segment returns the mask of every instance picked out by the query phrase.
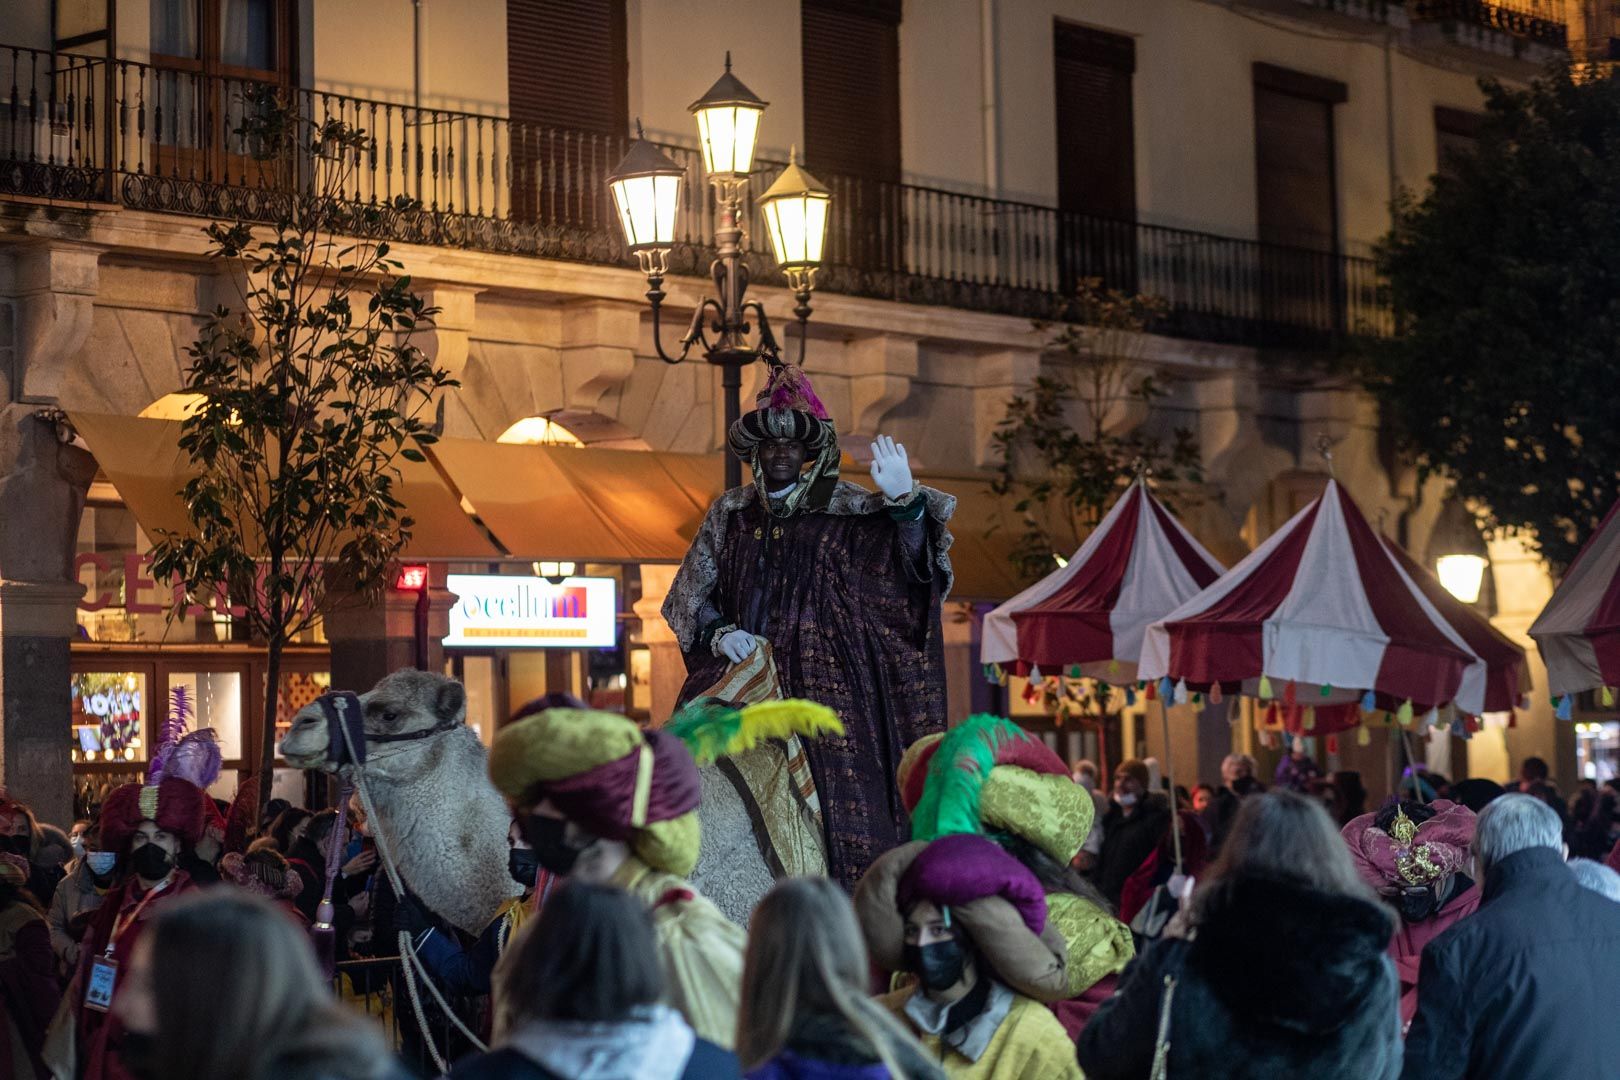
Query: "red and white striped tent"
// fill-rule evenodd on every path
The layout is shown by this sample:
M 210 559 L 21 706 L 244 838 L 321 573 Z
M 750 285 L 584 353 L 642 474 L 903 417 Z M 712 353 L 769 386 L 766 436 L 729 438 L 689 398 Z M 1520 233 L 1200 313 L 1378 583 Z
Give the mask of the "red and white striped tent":
M 1528 633 L 1535 641 L 1547 667 L 1550 694 L 1559 701 L 1559 714 L 1567 720 L 1569 710 L 1564 698 L 1595 689 L 1620 686 L 1620 502 L 1607 513 L 1597 531 L 1590 537 Z
M 1168 680 L 1172 690 L 1245 694 L 1314 709 L 1316 729 L 1328 731 L 1356 725 L 1360 711 L 1397 710 L 1403 720 L 1451 703 L 1462 713 L 1477 716 L 1486 706 L 1487 664 L 1442 616 L 1338 484 L 1329 479 L 1324 492 L 1222 578 L 1147 630 L 1139 675 L 1146 680 Z
M 1078 667 L 1080 675 L 1116 684 L 1134 682 L 1146 627 L 1219 578 L 1223 568 L 1138 480 L 1123 494 L 1066 565 L 993 610 L 984 620 L 981 654 L 984 663 L 1001 665 L 1018 673 L 1060 674 Z

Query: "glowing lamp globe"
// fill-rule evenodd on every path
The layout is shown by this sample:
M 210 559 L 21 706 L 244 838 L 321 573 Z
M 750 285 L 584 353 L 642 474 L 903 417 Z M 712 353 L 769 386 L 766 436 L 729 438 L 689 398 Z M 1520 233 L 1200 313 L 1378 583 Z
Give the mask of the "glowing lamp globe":
M 822 262 L 831 197 L 829 190 L 795 162 L 791 162 L 757 202 L 778 263 L 785 270 L 813 268 Z
M 1437 575 L 1442 585 L 1455 597 L 1462 602 L 1472 604 L 1479 600 L 1487 560 L 1483 557 L 1471 554 L 1448 554 L 1437 559 L 1436 564 Z
M 631 146 L 624 158 L 609 176 L 609 184 L 628 247 L 636 255 L 669 250 L 674 244 L 676 221 L 685 171 L 668 158 L 656 145 L 639 137 Z
M 712 178 L 733 179 L 747 175 L 751 170 L 760 121 L 767 104 L 731 74 L 730 55 L 728 51 L 725 63 L 725 72 L 709 90 L 688 108 L 696 118 L 706 170 Z

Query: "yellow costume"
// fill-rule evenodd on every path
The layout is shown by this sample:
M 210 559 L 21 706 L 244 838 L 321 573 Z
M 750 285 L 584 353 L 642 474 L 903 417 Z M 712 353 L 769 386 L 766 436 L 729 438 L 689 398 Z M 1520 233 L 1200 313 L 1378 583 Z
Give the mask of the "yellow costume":
M 933 1061 L 939 1061 L 949 1080 L 1084 1080 L 1077 1064 L 1074 1045 L 1050 1009 L 1025 996 L 1013 993 L 1010 1007 L 983 1051 L 974 1061 L 953 1048 L 944 1045 L 939 1036 L 919 1030 L 905 1010 L 916 989 L 912 987 L 887 994 L 878 1000 L 912 1030 Z
M 682 1013 L 698 1036 L 729 1049 L 734 1045 L 746 932 L 728 919 L 710 901 L 696 893 L 684 878 L 654 869 L 632 855 L 608 882 L 637 896 L 650 909 L 667 983 L 669 1003 Z
M 931 769 L 947 774 L 982 769 L 977 795 L 975 832 L 1011 834 L 1033 845 L 1063 867 L 1071 863 L 1092 826 L 1095 808 L 1087 792 L 1070 779 L 1060 760 L 1032 736 L 1001 718 L 972 717 L 944 735 L 927 736 L 908 749 L 898 769 L 898 779 L 909 810 L 916 811 Z M 1128 927 L 1092 901 L 1072 892 L 1054 891 L 1047 894 L 1049 923 L 1061 936 L 1066 947 L 1067 999 L 1079 996 L 1108 975 L 1120 973 L 1134 956 L 1134 944 Z M 940 832 L 922 835 L 913 824 L 914 840 L 964 829 L 963 823 L 940 818 Z M 1047 990 L 1014 984 L 1016 988 L 1050 1001 L 1057 1000 Z M 1039 763 L 1048 755 L 1052 761 L 1043 771 L 1006 761 Z

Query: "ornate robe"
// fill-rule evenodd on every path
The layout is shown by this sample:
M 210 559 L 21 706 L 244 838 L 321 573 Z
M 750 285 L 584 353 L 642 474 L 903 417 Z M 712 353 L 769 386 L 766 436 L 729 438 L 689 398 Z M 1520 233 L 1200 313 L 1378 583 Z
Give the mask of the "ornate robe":
M 662 612 L 681 643 L 689 673 L 681 701 L 702 693 L 726 672 L 728 661 L 713 654 L 708 638 L 716 624 L 732 623 L 772 642 L 784 694 L 820 702 L 838 711 L 846 735 L 805 741 L 826 827 L 829 875 L 851 889 L 873 858 L 906 839 L 908 825 L 894 779 L 900 758 L 909 743 L 946 725 L 945 690 L 939 607 L 951 584 L 948 521 L 956 505 L 951 495 L 920 487 L 925 512 L 917 522 L 899 523 L 889 513 L 895 504 L 856 485 L 840 481 L 826 509 L 780 518 L 766 513 L 753 486 L 729 490 L 712 505 L 673 585 Z

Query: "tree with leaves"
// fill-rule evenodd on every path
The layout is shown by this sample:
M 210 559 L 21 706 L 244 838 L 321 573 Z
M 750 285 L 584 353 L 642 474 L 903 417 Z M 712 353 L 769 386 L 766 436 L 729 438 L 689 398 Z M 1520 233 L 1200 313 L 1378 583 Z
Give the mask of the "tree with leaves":
M 193 473 L 181 492 L 191 528 L 161 536 L 153 550 L 153 574 L 181 585 L 187 602 L 227 593 L 245 610 L 248 629 L 268 650 L 265 721 L 258 765 L 260 810 L 270 795 L 283 649 L 321 617 L 330 585 L 375 600 L 413 525 L 397 496 L 401 459 L 424 460 L 415 444 L 431 443 L 434 397 L 456 383 L 411 341 L 414 331 L 430 327 L 436 311 L 416 293 L 385 239 L 420 205 L 402 196 L 384 205 L 347 199 L 356 169 L 375 148 L 368 133 L 336 119 L 311 120 L 273 89 L 244 100 L 237 135 L 254 150 L 275 217 L 266 227 L 241 221 L 208 225 L 209 257 L 223 263 L 240 290 L 236 305 L 215 309 L 190 348 L 183 389 L 199 402 L 182 423 L 181 445 Z
M 1070 309 L 1073 319 L 1054 331 L 1047 348 L 1058 355 L 1034 381 L 1029 391 L 1012 397 L 993 437 L 1001 456 L 994 491 L 1013 498 L 1020 531 L 1011 556 L 1021 576 L 1031 581 L 1053 570 L 1054 538 L 1083 535 L 1096 525 L 1139 470 L 1150 470 L 1162 481 L 1202 481 L 1197 447 L 1190 430 L 1176 429 L 1169 445 L 1139 425 L 1122 431 L 1119 414 L 1134 407 L 1150 408 L 1166 391 L 1143 363 L 1144 334 L 1166 308 L 1163 299 L 1105 288 L 1099 278 L 1082 280 Z M 1037 324 L 1037 330 L 1052 330 L 1048 324 Z
M 1620 80 L 1612 72 L 1564 66 L 1520 89 L 1486 81 L 1486 115 L 1473 151 L 1454 156 L 1421 199 L 1408 192 L 1396 202 L 1394 227 L 1378 252 L 1400 331 L 1392 340 L 1370 343 L 1361 356 L 1366 383 L 1381 403 L 1383 417 L 1424 475 L 1450 480 L 1487 530 L 1519 535 L 1557 570 L 1567 565 L 1620 492 L 1620 263 Z

